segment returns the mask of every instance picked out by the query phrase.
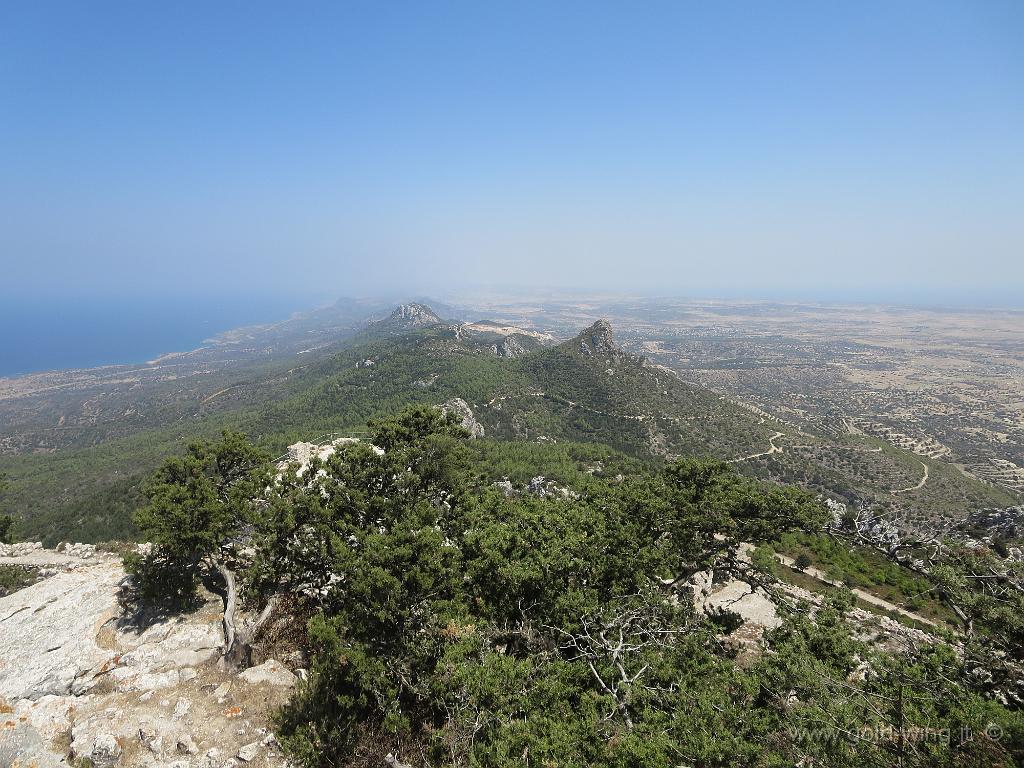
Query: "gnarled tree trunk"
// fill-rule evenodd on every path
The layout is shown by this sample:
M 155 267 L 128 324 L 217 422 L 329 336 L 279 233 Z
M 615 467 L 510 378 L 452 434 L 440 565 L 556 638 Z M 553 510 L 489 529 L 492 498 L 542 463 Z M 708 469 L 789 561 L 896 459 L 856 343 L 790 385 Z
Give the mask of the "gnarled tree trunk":
M 224 658 L 227 663 L 236 668 L 244 668 L 250 666 L 252 650 L 252 645 L 260 631 L 270 618 L 277 603 L 276 595 L 269 599 L 258 616 L 239 625 L 238 618 L 238 605 L 237 582 L 233 572 L 224 561 L 217 561 L 215 566 L 223 581 L 225 592 L 224 596 L 225 604 L 223 622 L 225 643 L 224 648 Z

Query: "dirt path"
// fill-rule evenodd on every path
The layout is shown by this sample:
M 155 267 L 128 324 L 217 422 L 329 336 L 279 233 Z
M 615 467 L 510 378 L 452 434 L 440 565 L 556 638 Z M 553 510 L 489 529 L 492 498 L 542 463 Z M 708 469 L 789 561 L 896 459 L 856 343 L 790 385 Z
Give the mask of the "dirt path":
M 210 402 L 219 396 L 235 388 L 236 387 L 232 386 L 220 390 L 210 395 L 202 400 L 200 404 L 205 404 Z
M 626 420 L 644 421 L 647 417 L 641 414 L 635 415 L 621 414 L 609 412 L 597 409 L 563 398 L 551 395 L 543 395 L 548 399 L 556 403 L 567 405 L 571 408 L 576 408 L 600 415 L 609 416 L 613 418 L 618 418 Z
M 784 436 L 784 433 L 776 431 L 769 439 L 769 450 L 731 460 L 729 463 L 737 463 L 783 452 L 782 448 L 775 444 L 775 440 Z
M 892 496 L 917 490 L 925 486 L 929 478 L 929 467 L 925 462 L 921 461 L 921 464 L 924 470 L 922 479 L 915 485 L 907 488 L 891 491 Z
M 928 626 L 939 627 L 937 623 L 918 614 L 914 613 L 859 588 L 853 588 L 852 591 L 854 595 L 865 602 L 888 611 L 894 612 Z M 829 577 L 822 571 L 814 567 L 807 567 L 801 571 L 823 583 L 833 586 L 846 588 L 842 582 Z M 791 567 L 795 566 L 795 561 L 791 558 L 777 553 L 775 558 L 784 565 Z
M 523 396 L 532 397 L 544 397 L 545 393 L 542 391 L 531 392 L 533 391 L 528 391 L 523 393 L 518 393 L 508 394 L 500 396 L 496 396 L 488 402 L 484 404 L 484 407 L 491 407 L 510 398 Z

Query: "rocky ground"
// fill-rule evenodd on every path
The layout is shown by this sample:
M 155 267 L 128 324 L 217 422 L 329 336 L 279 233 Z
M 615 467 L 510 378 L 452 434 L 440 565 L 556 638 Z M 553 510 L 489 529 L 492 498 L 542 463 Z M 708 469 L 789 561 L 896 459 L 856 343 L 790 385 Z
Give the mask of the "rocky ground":
M 76 544 L 59 552 L 41 549 L 37 544 L 0 549 L 0 564 L 36 568 L 43 579 L 0 600 L 0 766 L 96 766 L 174 766 L 178 768 L 272 768 L 285 762 L 270 730 L 270 714 L 288 698 L 298 678 L 282 664 L 271 659 L 242 672 L 225 668 L 221 661 L 221 600 L 212 596 L 196 610 L 184 615 L 146 615 L 124 604 L 124 574 L 119 557 Z

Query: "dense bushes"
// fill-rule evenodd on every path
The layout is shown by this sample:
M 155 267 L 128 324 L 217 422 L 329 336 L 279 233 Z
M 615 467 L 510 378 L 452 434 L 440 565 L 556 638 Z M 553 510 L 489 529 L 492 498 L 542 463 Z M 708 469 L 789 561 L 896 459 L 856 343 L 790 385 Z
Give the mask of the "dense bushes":
M 30 585 L 36 581 L 36 577 L 34 569 L 18 566 L 4 565 L 0 565 L 0 598 L 25 587 Z
M 472 451 L 443 423 L 417 414 L 375 428 L 373 440 L 388 447 L 382 456 L 360 445 L 333 456 L 314 480 L 284 477 L 281 503 L 273 505 L 259 571 L 262 584 L 274 563 L 286 563 L 280 580 L 308 585 L 312 573 L 331 573 L 331 583 L 315 585 L 320 614 L 309 627 L 314 662 L 311 679 L 281 715 L 281 737 L 293 752 L 310 764 L 337 764 L 392 749 L 417 764 L 505 765 L 528 759 L 539 764 L 667 764 L 679 760 L 693 734 L 682 708 L 712 672 L 729 682 L 738 674 L 710 631 L 685 603 L 671 601 L 663 582 L 733 554 L 738 540 L 820 520 L 821 510 L 800 491 L 758 485 L 716 462 L 679 462 L 659 473 L 634 475 L 618 485 L 593 481 L 585 498 L 507 497 L 497 489 L 473 483 Z M 716 746 L 703 733 L 692 749 L 730 754 L 729 737 Z M 729 727 L 741 732 L 742 706 L 733 703 Z M 680 690 L 681 676 L 688 676 L 693 689 Z M 727 689 L 712 694 L 728 700 Z
M 707 618 L 694 611 L 681 579 L 706 568 L 752 580 L 764 576 L 740 556 L 739 542 L 760 543 L 821 524 L 824 510 L 805 492 L 746 479 L 721 462 L 686 460 L 610 478 L 593 465 L 615 457 L 545 448 L 576 493 L 537 497 L 496 488 L 481 462 L 500 461 L 501 443 L 483 448 L 437 411 L 421 409 L 370 424 L 368 441 L 344 447 L 325 461 L 266 477 L 249 512 L 250 529 L 232 528 L 256 553 L 243 577 L 245 598 L 256 608 L 283 591 L 312 618 L 308 625 L 310 677 L 278 717 L 278 737 L 295 759 L 307 766 L 381 765 L 389 752 L 410 765 L 708 766 L 859 765 L 1007 765 L 1024 747 L 1020 716 L 995 702 L 966 667 L 970 661 L 939 642 L 891 655 L 851 635 L 844 595 L 833 596 L 813 617 L 800 605 L 766 638 L 767 652 L 737 660 L 734 647 L 720 638 L 729 617 Z M 505 462 L 535 463 L 518 445 Z M 913 740 L 937 730 L 948 738 Z

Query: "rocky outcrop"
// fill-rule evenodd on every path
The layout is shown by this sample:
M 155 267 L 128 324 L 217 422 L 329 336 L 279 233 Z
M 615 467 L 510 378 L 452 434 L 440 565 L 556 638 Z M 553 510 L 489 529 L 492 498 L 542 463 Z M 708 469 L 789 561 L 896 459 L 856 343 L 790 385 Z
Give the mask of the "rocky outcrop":
M 325 460 L 331 456 L 340 446 L 359 442 L 358 438 L 340 437 L 324 443 L 304 442 L 299 442 L 288 446 L 288 452 L 283 462 L 288 463 L 294 462 L 303 467 L 307 466 L 314 458 Z
M 125 577 L 118 562 L 105 562 L 93 568 L 81 568 L 57 574 L 0 600 L 0 694 L 6 698 L 36 700 L 47 695 L 64 696 L 80 692 L 91 678 L 89 672 L 100 669 L 111 656 L 110 650 L 99 645 L 96 640 L 101 627 L 118 615 L 117 585 Z
M 177 768 L 223 768 L 253 761 L 272 768 L 285 762 L 269 730 L 268 714 L 289 697 L 297 677 L 280 662 L 270 661 L 237 674 L 221 661 L 223 645 L 221 600 L 211 595 L 189 614 L 166 614 L 134 610 L 126 600 L 124 572 L 119 558 L 86 545 L 64 545 L 59 552 L 34 545 L 17 545 L 0 553 L 0 565 L 21 564 L 28 559 L 51 576 L 0 599 L 0 766 L 63 766 L 88 762 L 96 768 L 173 765 Z
M 278 467 L 282 471 L 290 464 L 298 464 L 298 475 L 304 474 L 309 464 L 315 459 L 325 461 L 337 451 L 340 447 L 361 442 L 359 438 L 347 437 L 337 437 L 322 443 L 312 442 L 301 442 L 289 445 L 287 454 L 276 462 Z M 381 456 L 384 451 L 376 446 L 370 447 Z
M 531 494 L 540 498 L 557 498 L 574 499 L 579 498 L 579 494 L 569 488 L 543 476 L 536 476 L 526 485 L 526 491 Z
M 775 628 L 783 624 L 773 601 L 761 591 L 753 588 L 744 581 L 732 579 L 718 585 L 708 578 L 706 583 L 694 578 L 695 607 L 700 611 L 711 614 L 721 611 L 737 614 L 746 623 L 750 623 L 767 628 Z
M 238 679 L 250 684 L 263 684 L 284 687 L 290 687 L 295 685 L 298 679 L 296 675 L 278 662 L 270 658 L 262 664 L 245 670 L 238 674 Z
M 613 331 L 610 323 L 603 319 L 596 321 L 593 325 L 586 329 L 577 336 L 578 350 L 585 355 L 605 355 L 616 354 L 620 352 L 614 342 Z
M 428 305 L 417 303 L 400 304 L 388 317 L 371 323 L 366 330 L 370 333 L 381 336 L 395 336 L 404 335 L 424 329 L 433 329 L 442 333 L 445 329 L 452 330 Z
M 497 357 L 516 358 L 528 353 L 526 347 L 513 335 L 509 335 L 504 338 L 500 344 L 492 345 L 491 350 Z
M 13 544 L 0 544 L 0 558 L 25 557 L 31 556 L 43 550 L 43 545 L 38 542 L 21 542 Z
M 447 414 L 452 414 L 459 418 L 461 424 L 470 434 L 470 438 L 481 438 L 485 435 L 484 427 L 475 418 L 470 406 L 462 398 L 452 398 L 439 406 L 440 410 Z
M 642 358 L 629 355 L 616 345 L 611 325 L 604 319 L 598 321 L 561 346 L 571 353 L 598 360 L 614 365 L 627 360 L 642 362 Z
M 543 476 L 535 476 L 523 488 L 518 488 L 507 478 L 492 484 L 507 497 L 511 497 L 524 494 L 532 495 L 541 498 L 558 498 L 570 500 L 579 498 L 579 494 L 567 486 L 561 485 Z
M 426 327 L 444 323 L 441 319 L 429 306 L 418 303 L 400 304 L 392 313 L 386 322 L 397 327 L 412 328 Z

